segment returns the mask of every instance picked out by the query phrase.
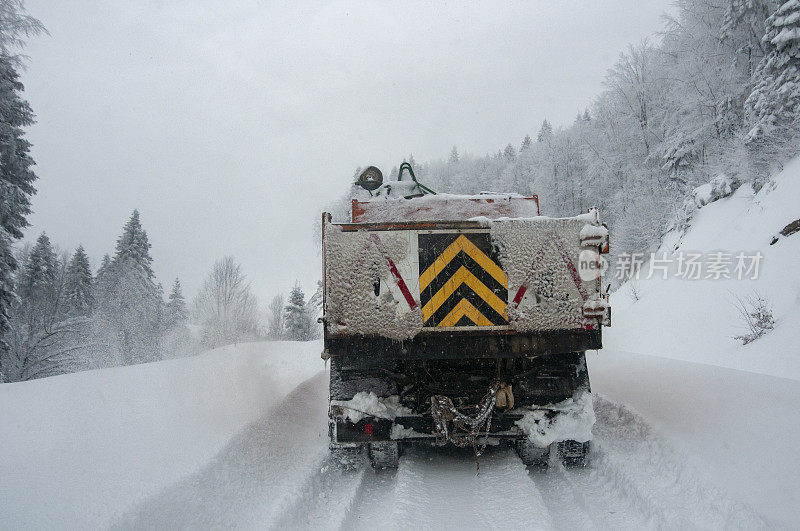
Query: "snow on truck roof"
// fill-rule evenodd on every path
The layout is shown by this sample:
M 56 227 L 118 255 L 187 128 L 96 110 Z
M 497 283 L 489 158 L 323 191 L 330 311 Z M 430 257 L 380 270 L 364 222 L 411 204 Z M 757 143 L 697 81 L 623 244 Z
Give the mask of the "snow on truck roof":
M 508 218 L 530 218 L 539 216 L 539 204 L 537 195 L 525 196 L 513 193 L 503 193 L 483 192 L 477 195 L 433 194 L 410 198 L 401 198 L 382 197 L 364 201 L 352 199 L 352 223 L 375 223 L 405 221 L 460 221 L 480 217 L 489 219 Z

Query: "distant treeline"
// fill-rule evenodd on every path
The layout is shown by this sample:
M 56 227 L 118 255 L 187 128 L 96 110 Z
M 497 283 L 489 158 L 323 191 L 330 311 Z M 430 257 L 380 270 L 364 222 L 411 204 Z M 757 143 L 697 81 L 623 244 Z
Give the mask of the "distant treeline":
M 462 154 L 455 146 L 447 159 L 419 163 L 408 157 L 420 180 L 437 191 L 467 194 L 491 191 L 539 194 L 544 216 L 570 216 L 597 205 L 612 231 L 612 253 L 643 252 L 658 245 L 664 232 L 685 223 L 693 205 L 684 201 L 695 187 L 724 172 L 736 186 L 750 181 L 757 190 L 788 159 L 800 151 L 800 2 L 763 0 L 679 0 L 675 5 L 678 14 L 668 19 L 659 45 L 644 42 L 628 48 L 606 75 L 604 91 L 567 126 L 555 127 L 545 119 L 535 135 L 483 157 Z M 332 209 L 340 219 L 348 217 L 350 195 L 360 192 L 352 191 Z

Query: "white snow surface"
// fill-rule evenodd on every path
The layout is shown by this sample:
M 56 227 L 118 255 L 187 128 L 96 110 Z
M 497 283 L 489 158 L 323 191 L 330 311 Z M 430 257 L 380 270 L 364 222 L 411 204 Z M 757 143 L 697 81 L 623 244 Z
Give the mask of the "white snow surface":
M 549 404 L 540 408 L 525 410 L 523 417 L 515 422 L 534 444 L 543 449 L 556 441 L 573 440 L 580 442 L 586 442 L 592 440 L 592 428 L 596 421 L 593 406 L 593 399 L 591 393 L 586 390 L 580 390 L 576 395 L 556 404 Z M 547 414 L 547 410 L 558 412 L 551 419 Z
M 50 378 L 3 387 L 3 426 L 0 438 L 0 501 L 3 507 L 1 529 L 43 528 L 198 529 L 220 528 L 333 529 L 393 528 L 452 529 L 498 527 L 513 529 L 711 529 L 789 527 L 798 520 L 796 477 L 799 382 L 650 356 L 608 352 L 589 356 L 596 419 L 589 465 L 586 469 L 527 470 L 512 451 L 500 446 L 489 448 L 481 458 L 479 474 L 470 449 L 411 448 L 401 458 L 397 472 L 340 471 L 327 461 L 327 373 L 320 370 L 319 343 L 240 344 L 193 358 Z
M 664 358 L 670 351 L 654 348 L 655 356 L 607 350 L 586 353 L 598 420 L 594 428 L 595 445 L 599 439 L 604 451 L 625 453 L 625 442 L 616 443 L 603 435 L 610 429 L 616 433 L 623 430 L 633 433 L 651 447 L 647 452 L 610 465 L 621 469 L 614 472 L 622 482 L 639 465 L 647 475 L 646 465 L 662 471 L 651 477 L 652 489 L 647 495 L 667 502 L 670 490 L 681 489 L 693 495 L 698 502 L 708 498 L 707 492 L 715 491 L 756 511 L 772 528 L 795 529 L 800 521 L 800 454 L 796 451 L 800 444 L 800 381 L 711 365 Z M 727 524 L 701 526 L 707 528 L 752 527 L 744 521 L 733 521 Z M 690 506 L 675 505 L 672 511 L 689 514 Z M 674 523 L 661 528 L 687 528 Z M 724 502 L 715 500 L 714 505 L 720 507 Z
M 800 158 L 796 158 L 756 194 L 746 183 L 732 195 L 703 206 L 695 214 L 688 229 L 683 234 L 676 232 L 667 235 L 656 257 L 676 258 L 678 253 L 698 252 L 705 254 L 720 251 L 733 254 L 731 272 L 736 264 L 736 253 L 743 252 L 750 256 L 759 252 L 763 255 L 758 280 L 718 279 L 686 280 L 670 275 L 665 281 L 658 272 L 647 280 L 648 263 L 642 267 L 642 278 L 624 285 L 611 296 L 612 327 L 604 330 L 604 345 L 607 349 L 663 356 L 800 380 L 800 274 L 800 233 L 778 239 L 777 243 L 769 245 L 774 236 L 789 223 L 800 218 Z M 746 298 L 761 294 L 772 306 L 776 323 L 774 329 L 752 343 L 745 345 L 733 338 L 747 331 L 736 307 L 736 297 Z M 639 294 L 639 301 L 633 298 L 634 287 Z M 615 274 L 610 267 L 607 274 Z
M 695 188 L 691 194 L 697 208 L 699 208 L 719 199 L 730 195 L 733 191 L 733 179 L 725 174 L 719 174 L 713 178 L 710 182 L 706 183 Z
M 139 365 L 75 373 L 27 382 L 0 385 L 0 529 L 104 528 L 110 525 L 126 510 L 207 463 L 243 427 L 266 413 L 303 380 L 324 369 L 320 342 L 243 343 L 218 349 L 198 356 Z
M 605 227 L 592 224 L 587 224 L 582 227 L 579 235 L 582 245 L 600 245 L 608 239 L 608 229 Z

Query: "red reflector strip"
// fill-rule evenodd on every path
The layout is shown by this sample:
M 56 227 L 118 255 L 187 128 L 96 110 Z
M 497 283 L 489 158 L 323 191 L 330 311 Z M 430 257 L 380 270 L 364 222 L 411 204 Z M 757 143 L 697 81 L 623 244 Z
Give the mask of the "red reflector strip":
M 417 306 L 416 302 L 394 263 L 385 251 L 382 246 L 379 238 L 375 234 L 371 234 L 371 238 L 380 252 L 387 261 L 390 271 L 396 282 L 402 294 L 412 310 Z
M 552 234 L 552 241 L 569 271 L 573 281 L 579 293 L 584 301 L 588 300 L 588 294 L 583 286 L 582 281 L 573 262 L 568 253 L 561 238 L 557 236 L 554 231 Z

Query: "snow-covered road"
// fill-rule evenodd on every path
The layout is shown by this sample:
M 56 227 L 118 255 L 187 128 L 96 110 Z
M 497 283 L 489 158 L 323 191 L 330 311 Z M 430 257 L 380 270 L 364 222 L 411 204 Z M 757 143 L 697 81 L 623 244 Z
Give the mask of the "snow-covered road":
M 598 419 L 591 464 L 587 469 L 526 469 L 512 450 L 499 447 L 490 449 L 481 460 L 478 474 L 470 451 L 415 447 L 403 454 L 398 471 L 374 472 L 370 469 L 343 471 L 328 465 L 326 412 L 327 374 L 323 371 L 300 385 L 259 420 L 245 428 L 205 468 L 136 506 L 116 526 L 125 529 L 158 528 L 275 528 L 370 529 L 379 528 L 424 529 L 504 528 L 518 529 L 764 528 L 772 523 L 701 476 L 683 454 L 639 416 L 623 406 L 597 395 L 595 405 Z
M 384 528 L 636 529 L 647 528 L 793 528 L 800 518 L 797 456 L 790 451 L 798 445 L 800 382 L 725 368 L 609 350 L 588 354 L 597 418 L 590 464 L 586 469 L 526 469 L 511 449 L 491 447 L 481 459 L 478 475 L 470 450 L 411 448 L 401 458 L 398 471 L 342 471 L 327 462 L 327 374 L 319 357 L 320 343 L 255 343 L 220 349 L 195 358 L 75 374 L 2 387 L 4 408 L 0 413 L 0 505 L 9 509 L 0 514 L 1 529 L 54 528 L 281 528 L 349 529 Z

